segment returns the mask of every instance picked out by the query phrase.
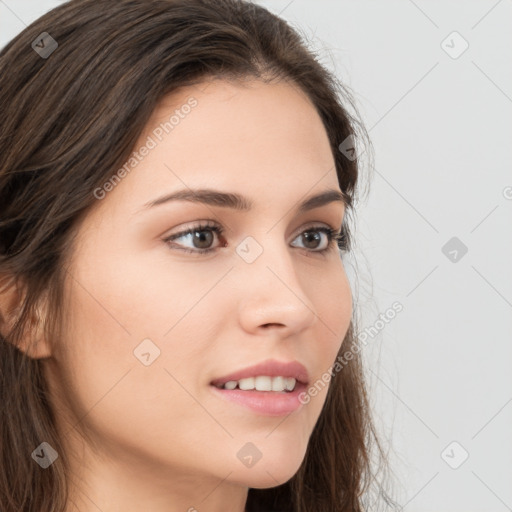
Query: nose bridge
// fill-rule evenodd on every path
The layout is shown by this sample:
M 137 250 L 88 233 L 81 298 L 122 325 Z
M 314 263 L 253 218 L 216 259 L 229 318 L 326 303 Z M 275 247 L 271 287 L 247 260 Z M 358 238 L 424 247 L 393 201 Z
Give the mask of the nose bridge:
M 257 241 L 253 236 L 246 237 L 235 250 L 241 259 L 238 265 L 238 277 L 242 285 L 239 305 L 240 317 L 246 328 L 250 329 L 269 324 L 280 324 L 291 330 L 300 330 L 305 328 L 313 322 L 315 318 L 314 306 L 302 284 L 293 262 L 291 250 L 278 234 L 277 230 L 268 234 L 260 234 Z

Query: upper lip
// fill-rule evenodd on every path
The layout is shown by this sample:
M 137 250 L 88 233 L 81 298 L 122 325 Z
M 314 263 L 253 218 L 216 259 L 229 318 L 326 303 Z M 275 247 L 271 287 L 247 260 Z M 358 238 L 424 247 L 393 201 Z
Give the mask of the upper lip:
M 295 378 L 299 383 L 307 384 L 309 380 L 307 369 L 302 364 L 297 361 L 284 362 L 275 360 L 266 360 L 260 363 L 237 371 L 225 376 L 216 379 L 211 382 L 212 385 L 221 385 L 231 381 L 237 381 L 244 378 L 260 376 L 268 376 L 272 377 L 281 376 L 291 378 Z

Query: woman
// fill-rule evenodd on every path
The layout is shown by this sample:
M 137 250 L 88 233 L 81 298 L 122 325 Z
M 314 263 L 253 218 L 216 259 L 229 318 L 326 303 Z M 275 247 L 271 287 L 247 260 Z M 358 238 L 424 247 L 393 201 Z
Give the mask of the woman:
M 44 15 L 12 40 L 0 53 L 0 103 L 3 113 L 0 133 L 1 421 L 0 507 L 3 512 L 147 511 L 365 511 L 365 491 L 375 483 L 370 462 L 371 441 L 382 456 L 369 413 L 355 329 L 355 309 L 341 256 L 351 247 L 347 223 L 358 184 L 358 161 L 350 147 L 359 126 L 340 102 L 343 89 L 317 61 L 292 28 L 260 6 L 236 0 L 72 0 Z

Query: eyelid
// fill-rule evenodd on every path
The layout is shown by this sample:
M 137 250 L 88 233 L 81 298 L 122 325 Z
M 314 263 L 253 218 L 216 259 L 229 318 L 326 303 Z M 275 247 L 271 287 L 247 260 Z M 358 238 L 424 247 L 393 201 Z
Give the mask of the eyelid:
M 205 228 L 218 228 L 225 232 L 227 231 L 222 225 L 221 223 L 215 220 L 208 219 L 204 220 L 191 221 L 190 223 L 186 223 L 180 231 L 169 235 L 164 235 L 163 239 L 169 239 L 173 237 L 177 237 L 184 234 L 190 230 L 195 231 Z M 303 232 L 308 229 L 321 227 L 320 225 L 330 228 L 339 233 L 340 229 L 333 226 L 327 222 L 319 221 L 310 221 L 295 230 L 294 238 Z
M 215 221 L 209 219 L 207 220 L 199 220 L 184 224 L 184 227 L 181 227 L 180 231 L 167 235 L 163 235 L 162 239 L 167 240 L 177 237 L 182 236 L 189 231 L 196 231 L 200 229 L 208 228 L 212 230 L 216 228 L 220 229 L 224 231 L 224 229 L 221 224 Z

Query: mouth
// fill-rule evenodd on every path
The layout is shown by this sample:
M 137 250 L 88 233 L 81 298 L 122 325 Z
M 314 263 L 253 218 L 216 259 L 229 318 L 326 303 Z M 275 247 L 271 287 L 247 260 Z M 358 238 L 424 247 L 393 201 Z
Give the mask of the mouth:
M 255 389 L 259 391 L 293 391 L 296 382 L 308 385 L 309 377 L 306 367 L 297 361 L 282 362 L 277 360 L 269 359 L 257 364 L 234 372 L 225 376 L 214 379 L 211 384 L 217 387 L 223 387 L 226 389 L 233 389 L 237 387 L 242 390 L 248 390 Z
M 281 363 L 272 359 L 259 364 L 211 381 L 210 385 L 216 396 L 247 408 L 261 415 L 274 416 L 279 416 L 292 413 L 303 405 L 299 398 L 300 394 L 306 390 L 309 378 L 306 368 L 298 362 Z

